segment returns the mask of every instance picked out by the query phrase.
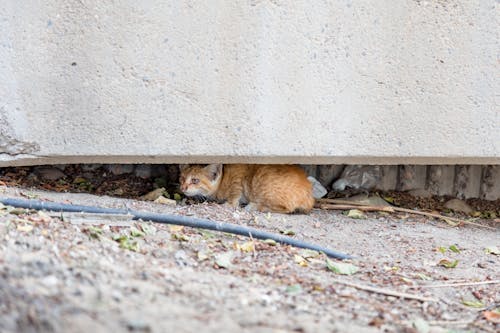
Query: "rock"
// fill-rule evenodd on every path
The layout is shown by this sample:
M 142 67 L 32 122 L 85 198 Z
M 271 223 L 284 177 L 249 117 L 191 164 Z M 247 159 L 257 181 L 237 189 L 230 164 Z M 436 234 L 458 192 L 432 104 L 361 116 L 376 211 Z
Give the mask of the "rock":
M 430 198 L 432 197 L 432 193 L 431 195 L 430 191 L 423 189 L 414 189 L 407 192 L 407 193 L 413 196 L 423 198 Z
M 444 204 L 444 207 L 452 210 L 456 212 L 461 212 L 466 214 L 470 214 L 473 210 L 474 209 L 465 202 L 465 201 L 458 199 L 451 199 Z
M 145 179 L 150 178 L 152 175 L 152 166 L 150 165 L 145 164 L 141 164 L 137 166 L 136 167 L 134 171 L 135 176 Z
M 146 322 L 141 319 L 129 319 L 126 324 L 128 331 L 135 332 L 151 332 L 152 330 L 151 326 Z
M 177 165 L 171 164 L 165 166 L 166 172 L 165 176 L 166 176 L 168 180 L 174 182 L 178 182 L 179 180 L 179 166 Z
M 332 189 L 336 191 L 342 191 L 347 188 L 358 189 L 362 189 L 369 190 L 374 188 L 380 181 L 382 176 L 381 167 L 376 165 L 349 165 L 344 168 L 341 177 L 332 184 Z
M 333 180 L 339 177 L 342 172 L 344 168 L 344 165 L 321 165 L 319 166 L 318 167 L 318 175 L 317 180 L 324 186 L 330 186 Z
M 132 164 L 107 164 L 109 165 L 105 165 L 105 168 L 114 175 L 119 175 L 131 173 L 134 171 L 134 167 L 136 167 Z
M 34 171 L 34 174 L 39 178 L 46 180 L 57 180 L 66 177 L 65 173 L 63 172 L 59 169 L 55 167 L 36 167 Z
M 165 176 L 167 173 L 167 168 L 163 165 L 140 164 L 135 167 L 134 173 L 136 176 L 144 179 Z M 178 175 L 174 175 L 175 180 L 178 180 L 175 178 Z
M 53 275 L 49 275 L 45 277 L 40 281 L 45 287 L 51 288 L 55 288 L 58 285 L 59 281 L 57 277 Z
M 360 194 L 345 199 L 346 201 L 350 201 L 366 205 L 373 206 L 392 206 L 388 202 L 381 198 L 377 196 L 369 196 L 366 194 Z
M 159 164 L 155 164 L 157 165 L 151 165 L 151 177 L 158 177 L 165 176 L 167 172 L 167 169 L 165 165 Z M 174 164 L 172 167 L 172 169 L 176 169 Z
M 323 185 L 317 180 L 313 177 L 311 176 L 307 177 L 307 178 L 312 185 L 313 187 L 313 197 L 317 199 L 324 197 L 327 193 L 327 191 Z
M 317 177 L 316 176 L 318 167 L 315 165 L 300 165 L 301 168 L 306 172 L 307 176 Z
M 175 252 L 174 257 L 177 264 L 178 265 L 182 267 L 184 266 L 188 266 L 189 264 L 189 259 L 187 253 L 183 250 L 179 250 Z
M 101 167 L 103 165 L 101 164 L 83 164 L 81 167 L 83 171 L 87 172 L 94 171 Z

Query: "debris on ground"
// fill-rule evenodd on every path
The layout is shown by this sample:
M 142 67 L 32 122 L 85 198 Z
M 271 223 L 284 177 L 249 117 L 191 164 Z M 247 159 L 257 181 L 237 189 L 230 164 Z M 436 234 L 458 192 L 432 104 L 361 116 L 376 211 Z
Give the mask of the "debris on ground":
M 132 220 L 126 215 L 116 217 L 40 212 L 0 205 L 0 332 L 136 331 L 153 332 L 288 331 L 311 332 L 497 332 L 500 328 L 500 268 L 498 202 L 465 200 L 474 210 L 468 214 L 444 207 L 451 198 L 419 198 L 396 192 L 369 194 L 380 198 L 367 202 L 347 201 L 355 209 L 368 205 L 381 209 L 362 211 L 363 219 L 347 217 L 348 209 L 338 211 L 315 209 L 308 215 L 292 215 L 252 212 L 207 202 L 187 205 L 176 187 L 176 178 L 168 175 L 141 178 L 136 173 L 137 165 L 130 174 L 100 165 L 67 165 L 57 169 L 64 173 L 63 178 L 55 171 L 35 171 L 36 167 L 0 168 L 0 192 L 2 196 L 28 198 L 85 205 L 121 208 L 198 217 L 245 225 L 311 242 L 357 256 L 351 261 L 340 261 L 327 258 L 321 253 L 254 239 L 211 231 Z M 380 200 L 387 202 L 384 209 L 403 208 L 470 221 L 490 228 L 467 224 L 448 224 L 434 218 L 401 211 L 384 211 Z M 150 202 L 139 198 L 155 189 L 159 195 Z M 154 203 L 160 196 L 175 201 L 176 206 Z

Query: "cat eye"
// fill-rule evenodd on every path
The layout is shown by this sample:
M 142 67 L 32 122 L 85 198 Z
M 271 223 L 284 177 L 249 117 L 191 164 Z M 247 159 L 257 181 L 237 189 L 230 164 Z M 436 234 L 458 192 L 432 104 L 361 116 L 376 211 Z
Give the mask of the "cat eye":
M 192 184 L 198 184 L 199 183 L 199 179 L 197 178 L 192 178 L 191 181 Z

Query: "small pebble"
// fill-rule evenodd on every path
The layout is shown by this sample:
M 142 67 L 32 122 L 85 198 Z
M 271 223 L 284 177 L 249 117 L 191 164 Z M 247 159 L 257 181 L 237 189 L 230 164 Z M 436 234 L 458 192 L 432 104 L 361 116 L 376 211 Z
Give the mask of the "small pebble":
M 59 169 L 55 167 L 37 167 L 33 172 L 36 176 L 42 179 L 47 180 L 57 180 L 65 177 L 66 176 L 64 172 L 63 172 Z
M 114 175 L 120 175 L 124 174 L 131 173 L 134 171 L 134 165 L 132 164 L 108 164 L 110 165 L 105 165 L 105 168 Z

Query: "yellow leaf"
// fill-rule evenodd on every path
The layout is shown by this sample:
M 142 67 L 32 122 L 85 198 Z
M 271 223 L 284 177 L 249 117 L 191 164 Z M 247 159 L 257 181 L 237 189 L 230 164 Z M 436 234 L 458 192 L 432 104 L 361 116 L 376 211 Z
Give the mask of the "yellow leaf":
M 294 260 L 299 266 L 303 267 L 307 267 L 308 265 L 307 261 L 302 256 L 298 255 L 294 255 Z
M 249 241 L 239 246 L 239 250 L 240 250 L 244 252 L 251 252 L 255 251 L 255 246 L 254 241 Z
M 170 232 L 179 232 L 183 230 L 184 226 L 175 225 L 171 225 L 169 226 Z

